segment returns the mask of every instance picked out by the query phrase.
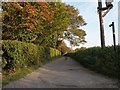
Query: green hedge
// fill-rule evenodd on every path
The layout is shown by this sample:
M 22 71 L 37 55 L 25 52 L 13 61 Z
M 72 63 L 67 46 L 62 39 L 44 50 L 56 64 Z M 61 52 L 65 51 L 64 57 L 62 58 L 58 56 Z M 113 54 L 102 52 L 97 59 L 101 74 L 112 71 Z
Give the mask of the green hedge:
M 117 50 L 116 53 L 113 49 L 113 47 L 107 47 L 103 49 L 102 49 L 99 47 L 95 47 L 81 50 L 77 51 L 78 52 L 68 54 L 69 56 L 73 58 L 79 62 L 84 66 L 93 70 L 104 74 L 112 77 L 119 78 L 120 80 L 120 46 L 117 46 Z
M 58 50 L 51 48 L 39 46 L 37 46 L 31 43 L 19 42 L 21 41 L 4 40 L 6 41 L 1 41 L 0 43 L 2 43 L 2 53 L 3 51 L 2 58 L 2 69 L 5 70 L 19 69 L 25 67 L 27 67 L 33 65 L 41 65 L 47 62 L 48 61 L 49 61 L 54 57 L 60 56 L 61 54 Z

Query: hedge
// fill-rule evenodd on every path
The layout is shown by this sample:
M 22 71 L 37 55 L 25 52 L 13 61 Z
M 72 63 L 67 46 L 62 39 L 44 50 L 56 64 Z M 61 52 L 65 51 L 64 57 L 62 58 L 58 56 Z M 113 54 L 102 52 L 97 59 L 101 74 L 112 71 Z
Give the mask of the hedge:
M 72 57 L 73 58 L 78 61 L 78 62 L 84 66 L 93 70 L 97 72 L 102 73 L 111 77 L 114 77 L 120 79 L 120 46 L 117 46 L 117 48 L 116 53 L 113 48 L 114 47 L 106 47 L 103 49 L 102 49 L 99 47 L 94 47 L 81 50 L 77 51 L 78 52 L 68 54 L 68 56 Z
M 4 70 L 8 70 L 19 69 L 25 67 L 27 67 L 33 65 L 42 65 L 42 64 L 47 62 L 51 60 L 54 57 L 60 56 L 61 55 L 60 51 L 57 50 L 52 48 L 48 47 L 37 46 L 31 43 L 27 43 L 18 41 L 14 40 L 16 41 L 10 40 L 3 40 L 5 41 L 0 41 L 0 43 L 2 43 L 2 69 Z

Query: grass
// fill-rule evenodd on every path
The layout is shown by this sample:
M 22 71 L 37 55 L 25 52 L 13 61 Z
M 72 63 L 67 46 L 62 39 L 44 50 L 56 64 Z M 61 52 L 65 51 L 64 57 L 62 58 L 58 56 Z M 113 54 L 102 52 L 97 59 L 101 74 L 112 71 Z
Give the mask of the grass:
M 42 66 L 51 61 L 56 59 L 57 57 L 61 55 L 61 52 L 56 49 L 49 47 L 38 46 L 34 44 L 30 43 L 27 43 L 14 40 L 2 40 L 4 41 L 0 41 L 0 44 L 2 44 L 2 53 L 0 50 L 0 56 L 2 56 L 2 73 L 3 85 L 5 85 L 12 81 L 17 80 L 22 77 Z M 0 63 L 1 65 L 1 61 Z
M 44 62 L 41 66 L 35 65 L 30 67 L 22 68 L 22 69 L 12 73 L 9 73 L 5 71 L 2 71 L 2 84 L 3 86 L 11 82 L 12 81 L 18 80 L 19 79 L 27 75 L 28 74 L 32 73 L 34 71 L 43 66 L 47 63 L 48 63 L 48 62 Z M 57 60 L 55 59 L 62 57 L 60 56 L 52 58 L 52 62 L 53 61 Z M 50 62 L 51 62 L 50 60 L 49 63 Z
M 3 86 L 7 84 L 12 81 L 17 80 L 21 78 L 30 73 L 39 68 L 39 66 L 33 66 L 31 67 L 23 68 L 20 70 L 13 73 L 8 74 L 8 72 L 4 71 L 2 73 L 2 84 Z

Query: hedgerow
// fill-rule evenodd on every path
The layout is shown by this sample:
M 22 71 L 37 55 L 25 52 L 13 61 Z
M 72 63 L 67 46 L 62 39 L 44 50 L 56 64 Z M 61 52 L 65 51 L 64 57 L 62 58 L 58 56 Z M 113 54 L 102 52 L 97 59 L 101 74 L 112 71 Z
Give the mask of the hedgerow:
M 49 61 L 54 57 L 60 56 L 61 53 L 58 50 L 48 47 L 37 46 L 31 43 L 27 43 L 18 41 L 14 40 L 16 41 L 10 40 L 4 40 L 0 42 L 1 43 L 2 43 L 2 69 L 4 70 L 11 71 L 9 70 L 14 70 L 18 69 L 17 70 L 22 68 L 31 66 L 32 65 L 41 65 Z
M 120 80 L 120 46 L 117 46 L 117 50 L 115 52 L 113 48 L 114 47 L 106 47 L 103 49 L 102 49 L 99 47 L 95 47 L 84 49 L 82 49 L 74 53 L 71 53 L 67 55 L 73 58 L 83 65 L 84 66 L 93 70 L 97 72 L 102 73 L 111 77 L 119 78 Z

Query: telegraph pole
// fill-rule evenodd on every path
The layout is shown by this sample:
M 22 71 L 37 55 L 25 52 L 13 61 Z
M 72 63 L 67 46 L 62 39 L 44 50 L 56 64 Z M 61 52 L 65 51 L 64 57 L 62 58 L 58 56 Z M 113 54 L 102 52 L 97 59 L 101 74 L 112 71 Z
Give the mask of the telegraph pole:
M 104 23 L 103 25 L 104 21 L 103 23 L 102 10 L 102 1 L 100 0 L 98 0 L 98 7 L 99 11 L 98 9 L 99 15 L 100 27 L 100 33 L 101 43 L 101 47 L 104 48 L 105 47 L 105 43 L 104 30 Z
M 111 22 L 113 23 L 108 26 L 111 27 L 112 26 L 113 33 L 113 37 L 114 49 L 116 52 L 116 44 L 115 35 L 115 31 L 114 22 Z
M 101 43 L 101 47 L 104 48 L 105 46 L 105 42 L 104 29 L 104 24 L 103 17 L 105 17 L 105 16 L 110 10 L 111 8 L 112 10 L 113 5 L 112 4 L 113 0 L 107 0 L 105 1 L 106 5 L 106 7 L 102 7 L 102 0 L 98 0 L 98 9 L 97 7 L 99 15 L 100 27 L 100 33 Z M 103 13 L 103 11 L 105 11 L 106 9 L 106 12 Z

